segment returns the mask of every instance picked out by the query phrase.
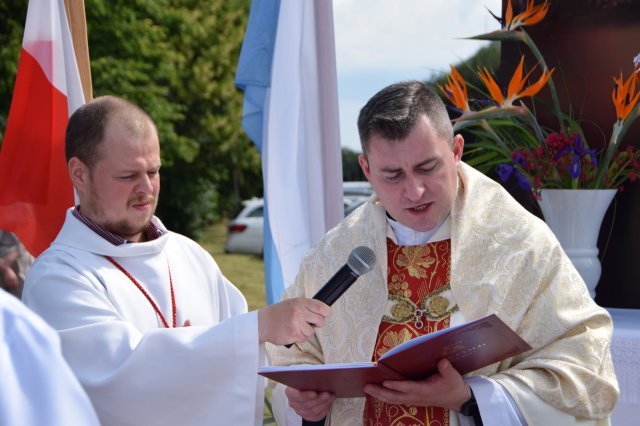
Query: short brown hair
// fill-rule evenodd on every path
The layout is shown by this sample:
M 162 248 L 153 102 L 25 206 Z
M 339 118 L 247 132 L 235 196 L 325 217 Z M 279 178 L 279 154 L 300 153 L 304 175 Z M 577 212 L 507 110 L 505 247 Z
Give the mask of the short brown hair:
M 65 139 L 65 154 L 67 163 L 73 157 L 77 157 L 92 170 L 99 158 L 98 148 L 103 141 L 106 127 L 112 120 L 116 120 L 134 135 L 144 135 L 148 130 L 147 122 L 153 124 L 152 120 L 146 112 L 131 102 L 115 96 L 103 96 L 94 99 L 77 109 L 71 116 L 67 125 Z
M 443 101 L 433 89 L 418 81 L 405 81 L 388 86 L 374 95 L 360 111 L 357 124 L 363 153 L 366 155 L 371 136 L 377 135 L 389 140 L 403 140 L 409 135 L 421 117 L 426 116 L 435 131 L 437 136 L 448 140 L 451 146 L 453 139 L 453 130 L 450 119 Z

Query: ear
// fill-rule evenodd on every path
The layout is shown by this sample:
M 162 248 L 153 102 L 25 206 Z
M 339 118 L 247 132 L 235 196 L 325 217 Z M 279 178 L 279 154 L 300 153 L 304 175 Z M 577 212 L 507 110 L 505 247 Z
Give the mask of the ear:
M 68 163 L 68 169 L 69 175 L 74 186 L 79 192 L 84 192 L 84 189 L 89 185 L 90 179 L 89 169 L 81 160 L 76 157 L 72 157 Z
M 358 161 L 361 168 L 367 180 L 371 181 L 370 176 L 370 170 L 368 162 L 364 154 L 360 154 L 358 157 Z
M 464 140 L 461 134 L 456 134 L 453 139 L 452 149 L 456 165 L 458 165 L 462 158 L 463 151 L 464 145 Z

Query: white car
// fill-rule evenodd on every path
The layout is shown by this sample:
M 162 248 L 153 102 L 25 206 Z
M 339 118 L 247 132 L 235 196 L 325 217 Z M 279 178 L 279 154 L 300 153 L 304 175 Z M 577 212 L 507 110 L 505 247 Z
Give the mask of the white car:
M 228 234 L 225 246 L 225 253 L 239 253 L 263 255 L 263 198 L 253 198 L 242 202 L 243 206 L 240 212 L 228 224 Z M 367 199 L 372 192 L 372 190 L 368 182 L 345 182 L 343 187 L 344 193 L 344 208 L 345 216 Z
M 242 253 L 262 255 L 263 251 L 263 198 L 251 198 L 253 199 L 243 201 L 243 208 L 234 219 L 229 222 L 228 227 L 228 236 L 225 245 L 225 253 Z

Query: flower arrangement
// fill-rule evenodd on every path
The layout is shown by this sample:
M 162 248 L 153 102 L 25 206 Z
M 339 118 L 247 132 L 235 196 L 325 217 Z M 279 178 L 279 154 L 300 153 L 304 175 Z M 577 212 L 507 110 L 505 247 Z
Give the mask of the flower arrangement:
M 509 0 L 503 20 L 494 15 L 501 23 L 502 29 L 470 38 L 477 40 L 502 41 L 517 41 L 525 44 L 537 60 L 537 65 L 525 72 L 523 55 L 505 91 L 501 89 L 493 75 L 486 67 L 478 68 L 477 73 L 485 88 L 489 99 L 472 99 L 468 97 L 467 83 L 453 65 L 444 85 L 437 86 L 460 114 L 454 121 L 454 131 L 465 129 L 477 135 L 477 139 L 469 145 L 472 156 L 468 162 L 484 171 L 495 168 L 503 182 L 513 178 L 523 188 L 533 190 L 534 197 L 539 198 L 540 188 L 582 189 L 622 189 L 626 181 L 635 181 L 640 175 L 640 152 L 631 146 L 620 150 L 621 141 L 631 125 L 640 114 L 640 54 L 634 60 L 634 71 L 626 78 L 621 74 L 613 79 L 614 84 L 612 96 L 616 117 L 608 143 L 599 151 L 590 148 L 579 122 L 561 110 L 553 78 L 554 69 L 549 70 L 539 50 L 524 28 L 542 21 L 549 10 L 549 0 L 535 6 L 534 0 L 527 0 L 522 10 L 516 11 Z M 545 85 L 549 88 L 551 96 L 551 108 L 558 123 L 556 130 L 541 126 L 535 114 L 522 100 L 527 97 L 533 100 Z M 539 65 L 541 69 L 537 78 L 532 77 Z

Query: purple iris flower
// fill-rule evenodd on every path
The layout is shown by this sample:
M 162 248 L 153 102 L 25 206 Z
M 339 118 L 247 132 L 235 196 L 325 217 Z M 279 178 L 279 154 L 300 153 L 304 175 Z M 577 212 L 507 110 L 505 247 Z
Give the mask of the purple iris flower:
M 526 190 L 530 190 L 532 186 L 528 178 L 526 177 L 517 170 L 514 171 L 514 176 L 516 179 L 518 186 Z
M 595 155 L 595 149 L 586 149 L 585 144 L 580 134 L 578 134 L 574 142 L 573 151 L 576 154 L 580 157 L 582 157 L 586 155 L 590 155 L 592 163 L 593 163 L 594 167 L 597 167 L 597 159 Z
M 515 164 L 516 164 L 522 168 L 525 168 L 526 162 L 525 158 L 524 157 L 520 152 L 516 152 L 513 156 L 513 160 Z
M 503 182 L 507 182 L 512 175 L 516 179 L 518 186 L 526 190 L 531 190 L 531 184 L 528 178 L 521 173 L 513 166 L 506 164 L 500 164 L 497 169 L 497 173 Z M 515 156 L 513 161 L 516 161 Z
M 556 161 L 564 155 L 568 153 L 573 153 L 571 169 L 578 168 L 578 176 L 580 172 L 579 158 L 580 158 L 588 154 L 591 158 L 592 164 L 597 168 L 597 160 L 594 149 L 587 149 L 583 140 L 580 134 L 577 134 L 575 138 L 574 142 L 572 146 L 568 146 L 557 152 L 553 159 Z M 576 154 L 578 157 L 578 166 L 575 165 L 576 161 Z M 573 175 L 574 171 L 571 171 L 572 177 L 576 178 Z
M 572 156 L 572 160 L 569 168 L 569 172 L 573 180 L 579 178 L 581 172 L 581 168 L 580 157 L 577 153 L 574 152 Z
M 509 179 L 511 175 L 515 170 L 516 169 L 512 166 L 507 164 L 499 164 L 497 168 L 497 172 L 499 176 L 503 182 L 507 182 Z

